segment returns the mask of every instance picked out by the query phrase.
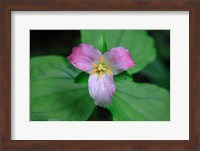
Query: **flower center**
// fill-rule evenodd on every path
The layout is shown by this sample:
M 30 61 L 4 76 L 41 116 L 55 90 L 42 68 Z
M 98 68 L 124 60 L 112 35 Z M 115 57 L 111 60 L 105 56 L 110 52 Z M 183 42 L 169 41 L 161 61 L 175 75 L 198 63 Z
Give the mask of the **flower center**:
M 106 66 L 107 65 L 99 64 L 98 63 L 98 68 L 97 66 L 98 71 L 105 71 L 107 69 Z
M 103 63 L 103 59 L 101 56 L 99 59 L 99 63 L 95 64 L 92 64 L 93 67 L 96 67 L 91 71 L 90 75 L 91 74 L 97 73 L 98 74 L 98 78 L 102 78 L 100 77 L 104 74 L 103 73 L 107 72 L 105 73 L 112 74 L 112 71 L 108 69 L 106 64 Z

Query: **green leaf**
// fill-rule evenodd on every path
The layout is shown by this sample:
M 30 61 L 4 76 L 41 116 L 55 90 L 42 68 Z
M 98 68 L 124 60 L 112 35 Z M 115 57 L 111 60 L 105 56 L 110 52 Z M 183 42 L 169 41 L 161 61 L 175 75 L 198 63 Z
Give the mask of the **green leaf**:
M 62 57 L 58 56 L 47 56 L 45 57 L 34 57 L 31 59 L 30 68 L 30 75 L 31 81 L 35 81 L 45 79 L 47 78 L 50 79 L 58 78 L 73 79 L 82 71 L 78 70 L 69 63 L 67 58 Z
M 125 71 L 119 74 L 114 76 L 114 81 L 117 82 L 130 81 L 130 82 L 134 80 L 133 79 L 132 76 Z
M 81 30 L 81 39 L 83 43 L 87 43 L 96 46 L 94 47 L 98 47 L 98 42 L 99 38 L 103 35 L 106 40 L 108 50 L 114 47 L 115 47 L 121 46 L 127 48 L 131 54 L 132 57 L 136 64 L 137 65 L 127 71 L 131 74 L 138 72 L 151 62 L 153 61 L 156 55 L 156 50 L 154 46 L 154 42 L 152 38 L 148 35 L 146 31 L 142 30 Z
M 76 84 L 73 79 L 81 72 L 76 69 L 70 64 L 68 63 L 67 58 L 55 56 L 51 56 L 49 57 L 40 57 L 31 59 L 31 67 L 30 98 L 30 115 L 31 120 L 43 121 L 44 120 L 67 121 L 82 121 L 88 119 L 92 113 L 95 105 L 94 102 L 89 95 L 87 85 L 86 83 Z
M 162 60 L 157 57 L 154 61 L 141 71 L 141 74 L 147 76 L 150 80 L 150 81 L 159 86 L 169 89 L 170 87 L 170 73 L 167 68 L 165 64 L 162 61 Z
M 170 119 L 170 101 L 169 92 L 166 90 L 157 86 L 149 84 L 139 84 L 131 82 L 121 82 L 117 83 L 116 81 L 116 91 L 113 97 L 113 99 L 111 105 L 107 107 L 111 112 L 113 116 L 113 120 L 116 121 L 169 121 Z
M 107 50 L 107 46 L 106 41 L 104 36 L 101 36 L 98 41 L 97 48 L 103 53 L 105 53 Z
M 140 73 L 142 75 L 143 75 L 148 78 L 150 82 L 162 87 L 169 89 L 170 87 L 170 73 L 168 65 L 168 62 L 170 58 L 170 30 L 152 30 L 148 32 L 150 33 L 155 40 L 155 45 L 157 49 L 157 55 L 153 62 L 151 63 L 143 69 Z
M 81 72 L 75 79 L 75 83 L 88 83 L 89 74 L 84 72 Z

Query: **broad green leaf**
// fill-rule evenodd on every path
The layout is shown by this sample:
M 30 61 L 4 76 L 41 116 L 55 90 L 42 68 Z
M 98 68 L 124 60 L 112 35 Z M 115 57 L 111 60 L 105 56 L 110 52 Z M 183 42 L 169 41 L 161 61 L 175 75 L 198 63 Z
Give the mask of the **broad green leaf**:
M 81 71 L 72 66 L 68 61 L 68 59 L 64 57 L 58 56 L 46 56 L 44 57 L 34 57 L 31 59 L 30 68 L 30 75 L 31 81 L 46 79 L 46 78 L 51 79 L 57 78 L 74 79 Z
M 111 105 L 108 106 L 108 108 L 111 112 L 113 116 L 113 120 L 116 121 L 166 121 L 170 120 L 170 99 L 169 92 L 166 90 L 157 86 L 149 84 L 139 84 L 131 82 L 117 82 L 115 83 L 117 88 L 112 101 Z
M 156 52 L 153 39 L 149 36 L 148 35 L 146 31 L 142 30 L 81 30 L 81 39 L 83 43 L 87 43 L 96 46 L 94 47 L 98 47 L 98 42 L 99 38 L 103 35 L 105 37 L 108 49 L 108 50 L 114 47 L 122 46 L 123 47 L 127 48 L 131 54 L 132 57 L 136 64 L 137 65 L 127 71 L 131 74 L 138 72 L 144 68 L 147 65 L 154 60 L 156 53 Z
M 130 82 L 133 81 L 133 77 L 125 71 L 119 74 L 114 76 L 114 81 L 117 82 L 130 81 Z
M 67 58 L 55 56 L 51 56 L 49 57 L 40 57 L 31 59 L 31 76 L 30 91 L 30 108 L 31 120 L 35 120 L 39 121 L 44 120 L 67 121 L 80 121 L 87 120 L 93 112 L 94 106 L 94 102 L 89 95 L 87 85 L 83 83 L 79 84 L 74 83 L 74 78 L 81 72 L 76 69 L 70 64 L 68 63 Z
M 101 36 L 98 41 L 97 46 L 98 49 L 103 53 L 104 53 L 108 50 L 107 47 L 106 41 L 104 36 Z
M 84 72 L 81 72 L 75 79 L 75 83 L 88 83 L 89 74 Z
M 140 72 L 142 76 L 143 75 L 146 76 L 150 81 L 151 82 L 159 86 L 169 89 L 170 87 L 170 73 L 168 65 L 169 65 L 168 61 L 170 61 L 170 30 L 153 30 L 148 32 L 154 37 L 155 41 L 155 45 L 157 49 L 157 55 L 153 62 L 151 63 Z
M 170 73 L 167 69 L 166 65 L 160 60 L 162 59 L 156 58 L 154 61 L 141 71 L 141 74 L 147 76 L 150 80 L 152 82 L 159 86 L 169 89 L 170 87 Z

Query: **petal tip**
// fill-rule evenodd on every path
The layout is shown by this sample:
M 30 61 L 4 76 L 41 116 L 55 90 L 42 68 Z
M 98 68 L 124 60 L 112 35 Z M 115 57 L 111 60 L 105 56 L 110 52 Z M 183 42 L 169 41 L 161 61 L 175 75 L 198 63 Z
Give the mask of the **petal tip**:
M 112 99 L 108 100 L 104 101 L 106 100 L 102 101 L 98 100 L 94 100 L 94 101 L 96 105 L 104 108 L 112 103 Z
M 131 68 L 135 66 L 136 65 L 134 61 L 132 59 L 128 68 Z

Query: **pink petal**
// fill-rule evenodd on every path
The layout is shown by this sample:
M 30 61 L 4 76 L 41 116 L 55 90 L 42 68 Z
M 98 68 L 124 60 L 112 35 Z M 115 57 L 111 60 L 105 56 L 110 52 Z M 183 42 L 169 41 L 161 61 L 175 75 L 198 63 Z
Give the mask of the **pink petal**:
M 78 45 L 80 46 L 75 47 L 72 49 L 72 53 L 68 58 L 71 64 L 75 66 L 77 68 L 85 72 L 86 72 L 90 73 L 91 71 L 94 67 L 92 67 L 92 64 L 97 62 L 95 61 L 98 61 L 99 57 L 102 55 L 100 51 L 94 47 L 90 45 L 82 43 L 82 44 Z
M 116 47 L 114 48 L 113 48 L 104 54 L 103 56 L 107 62 L 111 71 L 112 71 L 114 75 L 119 74 L 119 73 L 124 71 L 134 66 L 135 64 L 128 50 L 122 47 Z
M 94 75 L 90 75 L 88 83 L 89 91 L 90 96 L 94 99 L 96 105 L 98 105 L 104 107 L 108 105 L 112 102 L 112 97 L 115 91 L 115 86 L 113 78 L 113 75 L 105 74 L 103 74 L 101 78 L 98 78 L 98 74 L 92 74 Z

